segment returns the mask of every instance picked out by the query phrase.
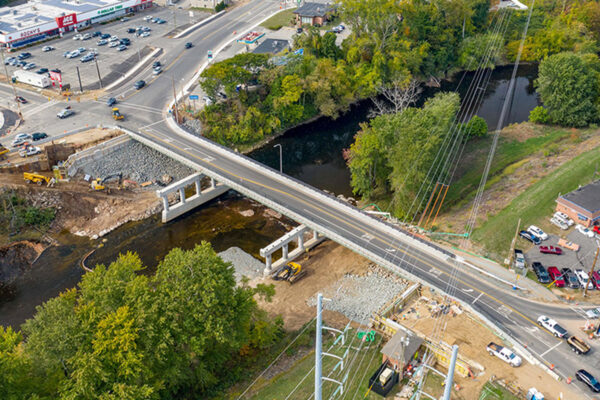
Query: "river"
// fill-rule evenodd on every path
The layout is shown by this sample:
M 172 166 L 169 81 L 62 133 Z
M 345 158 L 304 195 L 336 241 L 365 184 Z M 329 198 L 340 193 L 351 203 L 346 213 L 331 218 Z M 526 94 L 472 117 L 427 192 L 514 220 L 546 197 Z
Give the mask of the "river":
M 158 262 L 173 247 L 191 248 L 202 240 L 210 241 L 217 252 L 236 246 L 257 257 L 259 249 L 283 234 L 290 221 L 267 218 L 262 214 L 263 207 L 230 191 L 228 194 L 167 224 L 161 224 L 158 216 L 126 224 L 106 236 L 105 240 L 87 261 L 87 265 L 108 264 L 121 252 L 136 251 L 151 272 Z M 349 112 L 335 120 L 323 118 L 290 130 L 264 147 L 253 152 L 250 156 L 274 168 L 279 169 L 279 149 L 272 146 L 280 144 L 283 150 L 283 172 L 318 188 L 347 196 L 351 196 L 350 175 L 342 156 L 342 150 L 349 147 L 361 123 L 366 121 L 372 105 L 368 100 L 354 105 Z M 35 307 L 64 290 L 77 285 L 83 272 L 78 261 L 97 244 L 90 240 L 62 232 L 57 238 L 61 244 L 47 249 L 27 273 L 0 294 L 0 325 L 11 325 L 16 327 L 34 314 Z M 537 74 L 536 66 L 520 66 L 515 93 L 507 124 L 527 121 L 529 111 L 538 105 L 533 86 L 533 80 Z M 477 114 L 486 120 L 490 129 L 495 128 L 513 67 L 501 67 L 493 71 L 488 88 Z M 467 73 L 458 90 L 464 96 L 473 74 Z M 444 81 L 440 90 L 455 90 L 458 82 Z M 423 93 L 423 99 L 431 96 L 440 89 L 427 88 Z M 256 212 L 252 217 L 244 217 L 239 212 L 251 209 Z

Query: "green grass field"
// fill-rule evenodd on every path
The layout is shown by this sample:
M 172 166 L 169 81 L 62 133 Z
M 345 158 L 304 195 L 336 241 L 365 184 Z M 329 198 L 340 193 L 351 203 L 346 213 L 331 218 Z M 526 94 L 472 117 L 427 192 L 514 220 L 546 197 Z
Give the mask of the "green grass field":
M 590 182 L 593 178 L 596 165 L 600 162 L 600 147 L 580 155 L 564 164 L 541 180 L 535 183 L 518 196 L 504 209 L 490 218 L 474 231 L 473 240 L 482 243 L 486 249 L 489 257 L 498 259 L 505 255 L 517 227 L 518 219 L 522 219 L 522 226 L 533 224 L 544 225 L 542 222 L 549 218 L 554 211 L 555 201 L 560 192 L 564 194 Z
M 291 20 L 296 17 L 293 13 L 294 9 L 288 9 L 278 13 L 267 20 L 260 25 L 271 30 L 278 30 L 284 26 L 291 26 Z
M 479 400 L 520 400 L 520 398 L 514 395 L 507 390 L 500 386 L 494 383 L 487 382 L 482 389 L 480 395 Z
M 283 400 L 296 388 L 289 399 L 306 400 L 314 391 L 314 352 L 311 353 L 299 361 L 287 371 L 275 377 L 269 381 L 260 381 L 260 387 L 250 398 L 256 400 Z M 331 375 L 332 379 L 340 380 L 348 372 L 347 385 L 344 389 L 345 397 L 350 399 L 354 396 L 361 399 L 381 400 L 381 396 L 374 393 L 368 393 L 368 380 L 382 362 L 380 350 L 381 337 L 378 337 L 375 343 L 367 348 L 365 343 L 359 353 L 355 350 L 360 346 L 358 340 L 350 343 L 353 347 L 348 354 L 348 361 L 343 372 L 337 371 Z M 323 375 L 327 376 L 338 361 L 326 356 L 323 360 Z M 326 381 L 323 385 L 323 398 L 329 398 L 336 388 L 336 384 Z M 341 356 L 345 350 L 345 347 L 338 346 L 330 351 Z M 323 345 L 324 350 L 328 348 L 332 341 Z M 392 392 L 399 388 L 398 384 Z M 353 341 L 350 339 L 347 343 Z

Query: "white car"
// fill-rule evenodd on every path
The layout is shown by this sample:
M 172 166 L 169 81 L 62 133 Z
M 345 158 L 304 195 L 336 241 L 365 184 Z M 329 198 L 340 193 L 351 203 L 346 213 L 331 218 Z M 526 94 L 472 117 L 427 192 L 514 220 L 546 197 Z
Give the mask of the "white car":
M 102 39 L 100 40 L 96 43 L 98 46 L 102 46 L 108 44 L 108 41 L 106 39 Z
M 575 274 L 582 288 L 584 288 L 587 284 L 588 290 L 592 290 L 594 289 L 594 285 L 593 284 L 589 279 L 589 275 L 582 269 L 575 269 Z
M 162 68 L 159 66 L 153 69 L 153 75 L 158 75 L 162 72 Z
M 142 37 L 146 37 L 150 36 L 150 33 L 148 32 L 144 32 L 139 36 Z
M 68 117 L 74 114 L 74 113 L 75 112 L 68 108 L 65 108 L 57 114 L 57 117 L 61 119 L 67 118 Z
M 144 21 L 148 22 L 152 20 L 153 18 L 153 16 L 146 16 L 145 18 L 144 16 Z
M 527 231 L 536 236 L 542 240 L 546 240 L 548 239 L 548 235 L 542 230 L 539 227 L 532 225 L 527 229 Z
M 116 36 L 113 36 L 108 39 L 110 43 L 111 42 L 114 42 L 119 40 L 120 39 Z
M 83 37 L 84 36 L 80 34 L 76 34 L 73 38 L 73 40 L 81 40 Z
M 546 316 L 542 315 L 537 319 L 538 325 L 542 326 L 551 332 L 555 336 L 559 338 L 564 338 L 569 333 L 563 328 L 554 320 Z
M 71 52 L 67 55 L 67 58 L 75 58 L 79 56 L 80 54 L 81 53 L 77 50 L 75 50 Z
M 87 33 L 83 35 L 81 40 L 88 40 L 92 38 L 91 34 Z
M 550 220 L 551 223 L 563 230 L 567 230 L 569 228 L 568 224 L 561 219 L 560 219 L 555 216 L 553 216 Z
M 43 52 L 46 52 L 51 51 L 55 49 L 53 46 L 44 46 L 42 49 Z
M 120 46 L 120 43 L 117 41 L 112 41 L 114 42 L 110 42 L 109 47 L 112 48 L 119 46 Z
M 493 342 L 488 344 L 486 349 L 491 356 L 495 356 L 514 367 L 520 366 L 522 362 L 521 358 L 515 354 L 509 349 Z
M 30 70 L 35 68 L 36 66 L 36 64 L 34 63 L 29 63 L 23 66 L 23 70 Z
M 12 147 L 16 147 L 31 139 L 31 135 L 23 133 L 19 133 L 21 134 L 16 135 L 12 142 Z
M 576 226 L 576 230 L 580 232 L 582 234 L 590 238 L 592 238 L 594 237 L 594 233 L 593 232 L 582 225 L 581 224 L 577 224 Z
M 22 157 L 27 157 L 35 155 L 41 153 L 41 149 L 39 147 L 35 146 L 29 146 L 25 149 L 20 151 L 19 154 Z
M 553 216 L 561 220 L 565 223 L 570 227 L 570 226 L 574 225 L 574 221 L 570 218 L 565 213 L 561 212 L 556 212 Z

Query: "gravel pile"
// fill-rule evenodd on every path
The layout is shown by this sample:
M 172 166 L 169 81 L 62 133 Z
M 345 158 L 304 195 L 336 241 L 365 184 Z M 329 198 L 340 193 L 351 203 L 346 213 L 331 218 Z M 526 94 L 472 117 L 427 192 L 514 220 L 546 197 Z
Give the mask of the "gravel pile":
M 183 124 L 191 133 L 196 135 L 198 136 L 202 136 L 202 125 L 200 121 L 196 119 L 187 119 Z
M 160 181 L 164 175 L 172 176 L 175 181 L 183 178 L 195 172 L 194 170 L 138 142 L 132 140 L 121 148 L 100 160 L 95 161 L 81 167 L 79 171 L 84 174 L 88 174 L 93 178 L 102 177 L 121 172 L 124 179 L 129 179 L 139 183 L 150 181 Z
M 242 276 L 246 276 L 247 278 L 252 279 L 261 276 L 262 272 L 264 268 L 264 264 L 238 247 L 232 247 L 218 254 L 224 261 L 233 263 L 235 271 L 234 275 L 238 284 L 241 280 Z
M 324 309 L 339 312 L 351 319 L 360 323 L 366 324 L 371 316 L 384 305 L 406 289 L 408 285 L 408 281 L 403 280 L 396 276 L 381 270 L 378 268 L 373 268 L 366 275 L 362 276 L 348 274 L 328 287 L 321 291 L 324 297 L 332 300 L 323 302 Z M 307 304 L 312 307 L 316 306 L 316 294 L 307 300 Z

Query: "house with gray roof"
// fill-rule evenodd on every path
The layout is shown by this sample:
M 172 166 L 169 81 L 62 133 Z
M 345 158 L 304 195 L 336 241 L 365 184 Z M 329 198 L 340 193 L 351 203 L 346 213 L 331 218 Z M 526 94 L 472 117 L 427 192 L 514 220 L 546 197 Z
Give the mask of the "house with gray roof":
M 296 16 L 296 23 L 299 27 L 303 25 L 320 26 L 324 25 L 328 21 L 330 20 L 336 9 L 330 3 L 312 2 L 305 2 L 293 12 Z

